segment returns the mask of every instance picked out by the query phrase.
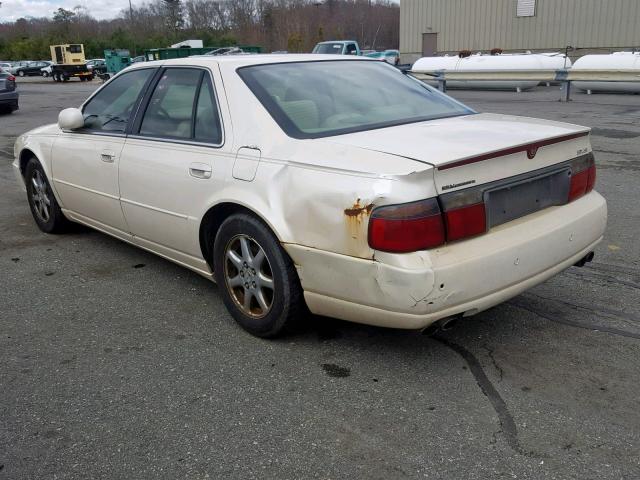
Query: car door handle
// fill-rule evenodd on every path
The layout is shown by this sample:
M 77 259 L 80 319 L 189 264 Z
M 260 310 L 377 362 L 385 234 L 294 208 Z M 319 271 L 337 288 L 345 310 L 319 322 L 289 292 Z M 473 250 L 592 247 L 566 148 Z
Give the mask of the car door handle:
M 115 159 L 115 154 L 112 152 L 107 151 L 103 151 L 100 156 L 101 160 L 104 162 L 109 163 L 113 163 Z
M 192 163 L 189 167 L 189 174 L 195 178 L 206 179 L 210 178 L 212 174 L 212 170 L 211 166 L 203 163 Z

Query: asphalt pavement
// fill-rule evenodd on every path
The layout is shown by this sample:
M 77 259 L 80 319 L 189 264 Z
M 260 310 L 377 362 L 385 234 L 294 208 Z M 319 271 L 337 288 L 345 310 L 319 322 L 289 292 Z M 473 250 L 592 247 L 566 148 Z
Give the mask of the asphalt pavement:
M 33 127 L 55 121 L 60 109 L 78 105 L 100 84 L 19 79 L 20 111 L 0 118 L 0 479 L 334 479 L 467 478 L 632 479 L 640 477 L 640 240 L 640 121 L 640 96 L 574 94 L 574 102 L 558 103 L 558 87 L 541 87 L 525 93 L 449 91 L 452 96 L 479 110 L 546 118 L 591 126 L 598 170 L 597 188 L 609 201 L 609 222 L 605 240 L 597 249 L 594 262 L 583 268 L 572 268 L 532 290 L 431 338 L 412 332 L 375 328 L 324 318 L 310 318 L 291 335 L 280 340 L 261 340 L 244 333 L 227 314 L 215 285 L 192 272 L 98 232 L 80 227 L 70 234 L 53 236 L 40 233 L 32 219 L 24 193 L 16 185 L 10 164 L 15 137 Z

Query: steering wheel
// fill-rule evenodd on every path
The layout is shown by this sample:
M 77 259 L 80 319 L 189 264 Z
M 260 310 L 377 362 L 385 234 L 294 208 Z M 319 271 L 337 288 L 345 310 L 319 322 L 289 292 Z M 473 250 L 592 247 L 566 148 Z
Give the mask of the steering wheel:
M 156 110 L 157 113 L 161 115 L 165 118 L 167 119 L 171 119 L 170 115 L 169 114 L 163 107 L 159 106 L 158 106 Z

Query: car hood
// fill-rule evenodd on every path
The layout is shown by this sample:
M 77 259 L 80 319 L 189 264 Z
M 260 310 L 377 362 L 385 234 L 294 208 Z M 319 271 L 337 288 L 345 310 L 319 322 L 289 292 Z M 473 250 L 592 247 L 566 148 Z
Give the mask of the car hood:
M 505 115 L 484 113 L 422 122 L 360 132 L 327 138 L 326 141 L 342 145 L 355 147 L 400 156 L 439 167 L 452 162 L 542 140 L 576 133 L 590 131 L 587 127 L 546 120 Z

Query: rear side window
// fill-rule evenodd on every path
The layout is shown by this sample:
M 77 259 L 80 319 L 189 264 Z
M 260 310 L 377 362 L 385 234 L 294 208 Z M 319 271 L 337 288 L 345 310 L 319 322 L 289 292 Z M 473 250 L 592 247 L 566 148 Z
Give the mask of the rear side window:
M 196 94 L 203 72 L 195 69 L 167 69 L 163 74 L 156 87 L 150 100 L 143 118 L 139 134 L 147 136 L 187 139 L 192 138 L 193 112 Z
M 205 75 L 200 91 L 196 111 L 195 132 L 194 137 L 196 141 L 216 144 L 220 144 L 222 140 L 222 134 L 215 94 L 209 77 Z
M 199 142 L 217 144 L 221 143 L 222 133 L 214 89 L 209 76 L 202 69 L 184 68 L 169 68 L 164 71 L 162 76 L 158 82 L 149 101 L 140 126 L 139 134 L 145 136 L 170 139 L 193 140 Z
M 84 106 L 83 113 L 85 121 L 85 128 L 89 130 L 116 133 L 124 133 L 128 122 L 133 112 L 134 107 L 145 85 L 155 70 L 151 69 L 139 69 L 121 75 L 110 82 L 101 90 Z

